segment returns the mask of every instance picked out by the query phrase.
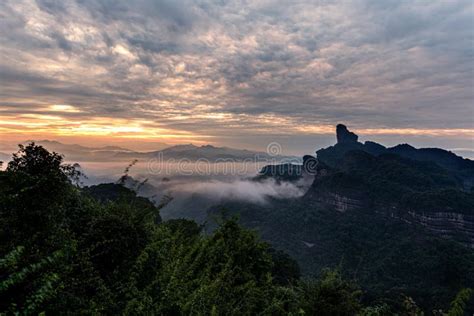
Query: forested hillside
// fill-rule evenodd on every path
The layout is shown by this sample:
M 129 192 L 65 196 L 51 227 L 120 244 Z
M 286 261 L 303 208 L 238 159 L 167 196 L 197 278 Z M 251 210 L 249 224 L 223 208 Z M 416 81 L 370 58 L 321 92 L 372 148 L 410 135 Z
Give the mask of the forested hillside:
M 397 300 L 402 293 L 409 294 L 425 311 L 446 306 L 459 289 L 474 284 L 474 192 L 471 185 L 473 177 L 470 171 L 474 162 L 440 149 L 416 149 L 408 145 L 412 150 L 399 154 L 400 145 L 393 150 L 372 142 L 359 143 L 357 135 L 347 130 L 345 126 L 339 125 L 337 131 L 338 144 L 317 151 L 317 158 L 305 155 L 304 162 L 318 161 L 313 170 L 307 170 L 311 164 L 295 165 L 278 165 L 264 167 L 255 181 L 271 177 L 280 182 L 296 182 L 312 176 L 312 184 L 302 197 L 292 199 L 274 198 L 264 205 L 258 205 L 244 201 L 227 201 L 209 209 L 208 221 L 219 214 L 238 215 L 242 226 L 257 230 L 261 237 L 278 249 L 288 252 L 300 265 L 303 275 L 317 277 L 325 267 L 338 267 L 345 277 L 356 280 L 365 292 L 367 297 L 372 299 L 382 296 L 390 300 Z
M 230 315 L 384 315 L 395 312 L 401 315 L 420 315 L 421 311 L 409 296 L 402 294 L 396 299 L 371 298 L 352 280 L 344 279 L 339 271 L 322 269 L 317 279 L 301 279 L 298 264 L 286 254 L 261 241 L 254 232 L 241 228 L 235 219 L 226 220 L 211 234 L 205 235 L 197 224 L 188 220 L 161 221 L 158 209 L 118 183 L 83 189 L 76 185 L 80 175 L 75 166 L 63 164 L 61 156 L 33 144 L 21 148 L 0 176 L 0 313 L 6 315 L 61 314 Z M 470 289 L 460 289 L 451 306 L 444 306 L 461 315 L 470 296 Z

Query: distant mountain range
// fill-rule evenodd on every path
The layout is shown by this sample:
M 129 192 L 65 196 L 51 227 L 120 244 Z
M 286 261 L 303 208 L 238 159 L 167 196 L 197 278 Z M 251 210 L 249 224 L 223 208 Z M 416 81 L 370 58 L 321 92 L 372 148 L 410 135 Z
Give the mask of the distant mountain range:
M 160 158 L 164 160 L 177 160 L 186 159 L 190 161 L 196 161 L 200 159 L 204 159 L 211 162 L 228 161 L 235 161 L 239 162 L 248 160 L 271 161 L 279 161 L 286 160 L 299 161 L 298 157 L 278 155 L 274 156 L 263 152 L 252 151 L 243 149 L 237 149 L 226 147 L 217 147 L 210 145 L 197 146 L 192 144 L 177 145 L 154 151 L 140 152 L 117 146 L 93 147 L 89 147 L 73 144 L 66 144 L 55 141 L 46 140 L 34 141 L 51 151 L 62 153 L 67 161 L 76 162 L 87 161 L 100 162 L 123 161 L 129 161 L 135 159 L 143 159 Z M 11 155 L 4 153 L 0 153 L 0 161 L 6 161 L 10 159 Z
M 148 157 L 156 157 L 161 155 L 166 159 L 181 159 L 185 158 L 191 160 L 206 159 L 211 161 L 231 159 L 236 161 L 251 160 L 257 159 L 258 160 L 281 160 L 286 159 L 299 161 L 296 156 L 286 156 L 280 155 L 274 156 L 264 152 L 259 152 L 242 149 L 237 149 L 226 147 L 217 147 L 210 145 L 197 146 L 190 144 L 188 145 L 178 145 L 154 152 L 144 153 Z

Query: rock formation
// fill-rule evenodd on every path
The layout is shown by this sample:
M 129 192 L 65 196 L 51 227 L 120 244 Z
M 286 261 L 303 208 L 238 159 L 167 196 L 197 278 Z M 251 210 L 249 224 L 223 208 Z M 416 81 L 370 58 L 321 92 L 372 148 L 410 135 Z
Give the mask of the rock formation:
M 337 137 L 337 143 L 356 143 L 358 140 L 358 136 L 354 133 L 349 131 L 346 126 L 342 124 L 338 124 L 336 129 Z

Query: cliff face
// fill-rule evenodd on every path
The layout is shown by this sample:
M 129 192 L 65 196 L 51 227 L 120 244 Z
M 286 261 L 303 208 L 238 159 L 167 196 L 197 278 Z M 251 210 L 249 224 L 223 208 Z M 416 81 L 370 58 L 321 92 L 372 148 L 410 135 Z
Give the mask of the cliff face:
M 422 212 L 415 210 L 400 210 L 395 207 L 388 209 L 378 209 L 377 213 L 385 214 L 392 218 L 404 221 L 406 223 L 413 225 L 415 224 L 423 226 L 437 237 L 453 239 L 464 244 L 465 245 L 474 248 L 474 215 L 469 215 L 447 210 L 443 210 L 426 212 Z
M 322 192 L 324 193 L 314 194 L 315 200 L 331 208 L 333 208 L 337 211 L 343 213 L 351 210 L 363 208 L 365 205 L 364 201 L 360 199 L 352 198 L 337 193 L 331 192 Z
M 436 302 L 440 301 L 439 293 L 445 293 L 452 288 L 452 280 L 462 280 L 467 286 L 474 283 L 474 191 L 466 190 L 458 173 L 429 159 L 434 150 L 426 150 L 427 155 L 410 156 L 419 152 L 416 148 L 405 146 L 398 147 L 395 151 L 404 153 L 389 152 L 386 147 L 372 142 L 359 143 L 357 136 L 341 126 L 338 130 L 338 143 L 317 152 L 318 158 L 308 156 L 303 158 L 303 164 L 298 170 L 313 180 L 305 195 L 294 199 L 273 199 L 264 205 L 236 201 L 211 209 L 208 218 L 213 218 L 224 208 L 238 215 L 242 224 L 258 231 L 260 235 L 277 249 L 284 249 L 298 260 L 304 274 L 309 275 L 326 267 L 339 266 L 349 275 L 356 275 L 366 289 L 372 284 L 376 284 L 373 290 L 385 293 L 406 293 L 406 288 L 413 289 L 413 293 L 426 293 L 427 289 L 437 294 L 428 296 Z M 283 166 L 281 173 L 277 166 L 262 169 L 260 176 L 267 176 L 290 182 L 290 166 Z
M 436 235 L 440 237 L 451 238 L 459 241 L 474 248 L 474 216 L 445 211 L 425 213 L 419 213 L 415 211 L 408 211 L 406 218 L 424 226 Z
M 376 213 L 385 215 L 389 218 L 393 218 L 404 222 L 411 225 L 420 225 L 424 227 L 434 235 L 438 237 L 453 239 L 469 247 L 474 248 L 474 214 L 463 214 L 456 210 L 443 210 L 426 212 L 415 208 L 407 209 L 400 208 L 400 206 L 392 203 L 373 205 L 368 196 L 363 193 L 356 195 L 353 192 L 351 195 L 345 194 L 338 190 L 331 191 L 324 189 L 320 184 L 310 190 L 305 196 L 306 199 L 315 201 L 327 209 L 333 209 L 338 212 L 366 211 L 375 210 Z
M 319 170 L 310 189 L 303 198 L 314 201 L 326 208 L 342 212 L 357 210 L 364 212 L 374 212 L 385 215 L 389 218 L 396 218 L 410 224 L 422 225 L 436 236 L 454 239 L 474 248 L 474 192 L 466 188 L 466 174 L 460 175 L 459 170 L 474 163 L 441 149 L 417 149 L 408 145 L 400 145 L 392 148 L 388 148 L 373 142 L 360 143 L 356 134 L 352 133 L 343 125 L 337 125 L 337 145 L 317 151 L 319 164 L 326 166 L 324 170 Z

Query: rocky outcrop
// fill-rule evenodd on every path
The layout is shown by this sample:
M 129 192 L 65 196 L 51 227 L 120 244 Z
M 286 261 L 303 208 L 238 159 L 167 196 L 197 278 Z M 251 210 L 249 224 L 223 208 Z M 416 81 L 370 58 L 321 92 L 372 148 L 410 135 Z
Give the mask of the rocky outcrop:
M 426 213 L 428 212 L 419 213 L 412 211 L 408 211 L 408 217 L 415 222 L 420 224 L 441 237 L 445 237 L 455 239 L 473 248 L 474 248 L 474 216 L 464 214 L 449 212 L 434 212 Z
M 305 194 L 304 199 L 311 201 L 315 201 L 324 205 L 330 208 L 333 208 L 337 211 L 343 213 L 352 210 L 361 208 L 367 206 L 367 204 L 365 200 L 352 196 L 345 195 L 338 192 L 334 192 L 325 190 L 319 190 L 313 187 Z
M 456 175 L 465 181 L 465 189 L 470 190 L 474 183 L 474 161 L 469 159 L 458 156 L 452 152 L 438 148 L 416 148 L 408 144 L 402 144 L 388 148 L 375 142 L 367 141 L 364 143 L 358 142 L 358 135 L 352 132 L 343 124 L 338 124 L 336 130 L 337 144 L 326 148 L 319 149 L 316 153 L 319 160 L 331 166 L 336 166 L 338 161 L 342 159 L 345 154 L 351 151 L 358 150 L 364 151 L 373 155 L 377 156 L 385 154 L 395 154 L 401 157 L 419 161 L 435 163 L 440 166 L 447 169 L 459 173 Z
M 317 151 L 317 160 L 309 155 L 303 158 L 303 171 L 306 164 L 316 164 L 317 168 L 312 185 L 303 198 L 322 207 L 344 213 L 352 210 L 371 211 L 415 225 L 421 225 L 438 237 L 446 237 L 456 240 L 474 248 L 474 196 L 470 190 L 473 182 L 474 161 L 462 158 L 442 149 L 418 149 L 406 144 L 388 148 L 371 141 L 360 143 L 356 134 L 349 131 L 346 126 L 339 124 L 337 128 L 337 144 Z
M 419 225 L 424 226 L 427 230 L 432 232 L 437 237 L 453 239 L 471 248 L 474 248 L 474 215 L 444 210 L 426 212 L 420 211 L 401 209 L 396 206 L 390 207 L 380 207 L 375 211 L 380 214 L 384 214 L 404 222 L 411 225 Z
M 346 126 L 342 124 L 338 124 L 336 128 L 337 144 L 344 143 L 357 143 L 358 139 L 358 136 L 354 133 L 349 131 Z
M 322 148 L 316 151 L 318 161 L 323 163 L 329 166 L 335 167 L 347 152 L 357 150 L 363 150 L 364 145 L 358 141 L 358 136 L 354 133 L 349 131 L 345 125 L 339 124 L 336 128 L 337 143 L 333 146 Z
M 365 203 L 359 199 L 351 198 L 336 193 L 328 192 L 320 195 L 317 200 L 331 207 L 334 207 L 335 210 L 343 213 L 350 210 L 362 208 Z

